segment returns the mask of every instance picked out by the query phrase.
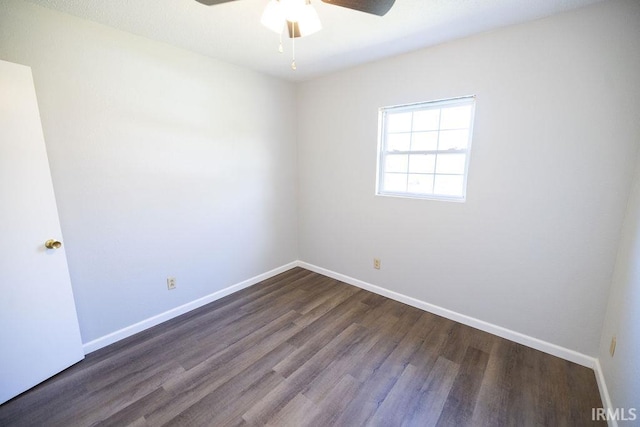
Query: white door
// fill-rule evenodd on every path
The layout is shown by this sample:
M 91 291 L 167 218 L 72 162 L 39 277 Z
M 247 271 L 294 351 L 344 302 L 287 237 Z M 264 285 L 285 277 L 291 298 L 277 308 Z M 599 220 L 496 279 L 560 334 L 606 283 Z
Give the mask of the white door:
M 50 239 L 62 242 L 61 231 L 31 71 L 29 67 L 0 61 L 0 338 L 0 404 L 43 381 L 80 360 L 84 357 L 64 246 L 57 249 L 46 249 L 45 242 Z

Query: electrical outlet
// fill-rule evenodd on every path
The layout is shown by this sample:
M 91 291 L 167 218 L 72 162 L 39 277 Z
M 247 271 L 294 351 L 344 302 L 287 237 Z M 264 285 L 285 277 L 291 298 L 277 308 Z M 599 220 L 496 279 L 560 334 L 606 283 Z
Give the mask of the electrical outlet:
M 176 278 L 174 277 L 168 277 L 167 280 L 167 286 L 168 290 L 172 290 L 176 288 Z
M 613 357 L 615 352 L 616 346 L 616 336 L 614 335 L 611 340 L 610 347 L 610 349 L 609 349 L 611 357 Z
M 379 270 L 381 267 L 381 262 L 379 258 L 374 258 L 373 263 L 374 268 Z

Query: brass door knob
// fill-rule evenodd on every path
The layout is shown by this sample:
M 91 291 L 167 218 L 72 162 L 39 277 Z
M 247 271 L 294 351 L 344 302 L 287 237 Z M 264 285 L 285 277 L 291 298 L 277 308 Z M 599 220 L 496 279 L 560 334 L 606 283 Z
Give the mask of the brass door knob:
M 48 249 L 59 249 L 62 245 L 62 243 L 53 239 L 52 239 L 45 241 L 45 247 Z

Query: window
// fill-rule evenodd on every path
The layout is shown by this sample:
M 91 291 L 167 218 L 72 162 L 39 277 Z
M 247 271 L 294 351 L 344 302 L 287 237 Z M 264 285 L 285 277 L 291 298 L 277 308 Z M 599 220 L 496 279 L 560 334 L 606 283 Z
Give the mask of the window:
M 380 108 L 379 125 L 380 129 L 377 188 L 377 194 L 382 195 L 411 197 L 443 200 L 464 201 L 466 196 L 466 185 L 470 151 L 475 103 L 475 96 L 406 105 Z

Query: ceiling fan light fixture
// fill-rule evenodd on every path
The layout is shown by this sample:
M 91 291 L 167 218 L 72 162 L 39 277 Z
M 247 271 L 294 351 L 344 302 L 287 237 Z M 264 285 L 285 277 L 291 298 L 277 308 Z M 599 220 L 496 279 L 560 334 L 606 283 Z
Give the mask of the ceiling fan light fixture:
M 261 23 L 269 29 L 277 33 L 281 33 L 285 27 L 289 27 L 290 23 L 295 23 L 296 31 L 293 32 L 289 29 L 290 37 L 303 37 L 319 31 L 322 27 L 319 17 L 315 8 L 311 5 L 309 0 L 270 0 L 263 13 L 261 19 Z
M 271 30 L 277 33 L 281 33 L 284 27 L 286 20 L 284 10 L 282 3 L 278 0 L 270 0 L 267 5 L 262 15 L 261 20 L 262 25 Z
M 298 20 L 297 21 L 301 37 L 307 36 L 316 33 L 322 29 L 322 25 L 319 18 L 318 14 L 314 7 L 308 2 L 303 7 L 299 12 Z
M 261 17 L 261 23 L 267 28 L 279 35 L 278 53 L 284 53 L 282 40 L 285 27 L 291 40 L 292 50 L 292 58 L 291 69 L 296 70 L 295 51 L 295 39 L 313 34 L 323 29 L 317 12 L 311 4 L 311 0 L 269 0 Z M 321 0 L 325 3 L 331 4 L 380 16 L 385 15 L 394 4 L 396 0 Z M 195 0 L 206 5 L 212 5 L 229 2 L 235 0 Z

